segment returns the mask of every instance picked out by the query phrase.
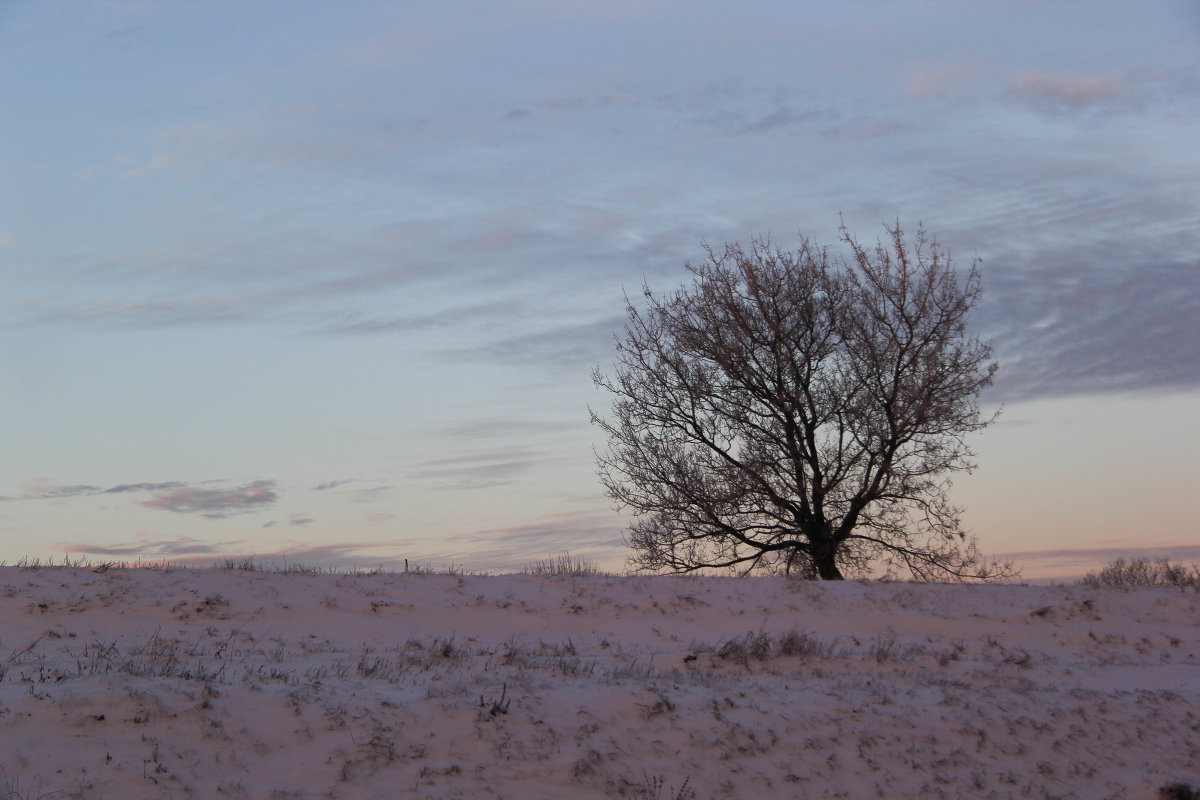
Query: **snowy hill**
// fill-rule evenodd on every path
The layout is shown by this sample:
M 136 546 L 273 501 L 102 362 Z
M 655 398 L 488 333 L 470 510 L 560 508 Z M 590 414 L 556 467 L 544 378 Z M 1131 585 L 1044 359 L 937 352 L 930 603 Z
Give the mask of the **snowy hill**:
M 1156 798 L 1164 784 L 1200 782 L 1200 594 L 1194 590 L 877 583 L 811 584 L 776 578 L 458 576 L 425 574 L 298 574 L 224 569 L 94 569 L 82 567 L 0 567 L 0 797 L 127 798 L 698 798 Z

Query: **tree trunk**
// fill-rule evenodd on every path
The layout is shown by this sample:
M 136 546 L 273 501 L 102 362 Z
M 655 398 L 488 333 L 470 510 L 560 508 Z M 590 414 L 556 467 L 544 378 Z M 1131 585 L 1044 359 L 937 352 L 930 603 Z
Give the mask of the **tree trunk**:
M 812 554 L 813 563 L 820 580 L 843 580 L 844 578 L 836 563 L 835 556 L 837 549 L 836 545 L 825 541 L 817 541 L 813 543 Z
M 843 580 L 844 578 L 832 557 L 826 557 L 815 560 L 815 564 L 819 577 L 824 580 Z

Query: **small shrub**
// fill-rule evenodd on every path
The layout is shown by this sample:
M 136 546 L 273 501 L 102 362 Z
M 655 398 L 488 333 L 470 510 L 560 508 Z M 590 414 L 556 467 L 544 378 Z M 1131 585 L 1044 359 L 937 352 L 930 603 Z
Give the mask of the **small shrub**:
M 887 635 L 879 634 L 874 639 L 868 652 L 869 657 L 879 663 L 894 660 L 898 660 L 898 646 L 897 641 L 894 635 Z
M 285 562 L 277 565 L 273 565 L 271 571 L 277 574 L 290 575 L 302 575 L 313 576 L 321 574 L 322 571 L 320 567 L 307 565 L 297 562 Z
M 816 657 L 825 658 L 832 656 L 833 652 L 833 645 L 807 633 L 793 630 L 780 637 L 778 644 L 779 655 L 786 656 Z
M 774 653 L 774 644 L 770 635 L 762 632 L 756 633 L 752 631 L 747 633 L 745 637 L 732 639 L 723 644 L 717 651 L 718 656 L 724 660 L 732 661 L 748 668 L 751 657 L 761 661 L 769 659 Z
M 794 629 L 774 638 L 769 633 L 749 631 L 745 636 L 728 640 L 715 649 L 715 654 L 723 660 L 730 661 L 748 668 L 751 659 L 766 661 L 775 657 L 830 658 L 838 655 L 835 645 L 811 634 Z M 685 662 L 695 661 L 695 651 L 685 658 Z
M 36 787 L 32 784 L 22 787 L 20 780 L 16 777 L 10 777 L 2 766 L 0 766 L 0 800 L 42 800 L 46 798 L 56 797 L 60 795 L 60 791 L 43 792 L 40 787 Z
M 524 574 L 544 577 L 561 576 L 580 577 L 597 576 L 605 574 L 599 566 L 583 558 L 571 556 L 569 552 L 564 552 L 556 556 L 534 562 L 525 568 Z
M 220 569 L 255 572 L 263 570 L 260 566 L 254 562 L 253 557 L 244 557 L 240 558 L 226 557 L 214 566 Z
M 512 700 L 507 698 L 507 684 L 503 683 L 500 697 L 496 700 L 488 701 L 480 694 L 479 707 L 486 710 L 487 714 L 492 717 L 499 715 L 507 715 Z
M 422 565 L 412 565 L 410 569 L 406 558 L 406 574 L 422 577 L 429 576 L 437 576 L 462 577 L 469 574 L 479 576 L 487 575 L 487 571 L 474 571 L 468 572 L 465 566 L 451 562 L 439 568 Z
M 178 641 L 160 638 L 161 630 L 157 630 L 143 646 L 132 648 L 129 652 L 131 658 L 120 667 L 120 671 L 136 677 L 171 677 L 175 675 L 179 664 L 178 656 L 180 648 Z
M 685 778 L 681 787 L 677 790 L 672 786 L 665 795 L 663 794 L 664 780 L 661 776 L 650 777 L 643 770 L 643 781 L 635 787 L 633 797 L 637 800 L 693 800 L 696 796 L 695 792 L 690 785 L 690 778 Z
M 1165 558 L 1156 559 L 1140 558 L 1127 561 L 1122 558 L 1113 561 L 1097 572 L 1090 572 L 1076 583 L 1090 588 L 1159 586 L 1180 587 L 1200 587 L 1200 564 L 1185 565 L 1171 562 Z

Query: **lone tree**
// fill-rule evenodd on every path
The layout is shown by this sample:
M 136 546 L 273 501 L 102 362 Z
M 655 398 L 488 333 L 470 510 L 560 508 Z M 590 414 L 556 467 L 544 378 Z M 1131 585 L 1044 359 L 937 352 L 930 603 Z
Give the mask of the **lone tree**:
M 878 563 L 921 579 L 989 578 L 1008 573 L 1006 567 L 983 563 L 947 495 L 952 473 L 975 467 L 966 437 L 994 421 L 981 417 L 976 398 L 996 372 L 990 346 L 967 334 L 967 319 L 981 292 L 976 262 L 962 279 L 955 273 L 948 253 L 921 228 L 909 240 L 897 222 L 874 247 L 863 247 L 842 225 L 843 254 L 837 255 L 805 238 L 790 252 L 762 239 L 712 250 L 698 267 L 687 264 L 693 282 L 664 297 L 644 287 L 644 309 L 626 299 L 628 318 L 611 377 L 596 369 L 593 381 L 614 395 L 611 418 L 590 414 L 610 440 L 597 457 L 602 482 L 617 505 L 634 512 L 627 538 L 636 568 L 682 572 L 706 568 L 765 569 L 835 580 Z

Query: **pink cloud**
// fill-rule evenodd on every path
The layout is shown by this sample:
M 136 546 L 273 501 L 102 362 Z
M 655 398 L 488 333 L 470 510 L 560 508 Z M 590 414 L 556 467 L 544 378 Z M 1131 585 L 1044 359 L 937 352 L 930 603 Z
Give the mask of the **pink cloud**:
M 1109 76 L 1094 75 L 1076 77 L 1053 73 L 1035 72 L 1024 72 L 1017 76 L 1013 89 L 1015 95 L 1038 110 L 1058 110 L 1090 106 L 1110 101 L 1118 97 L 1122 89 L 1122 81 Z
M 975 64 L 926 61 L 908 63 L 906 67 L 905 89 L 908 95 L 917 99 L 926 99 L 942 97 L 962 93 L 975 87 L 980 78 L 980 71 Z

